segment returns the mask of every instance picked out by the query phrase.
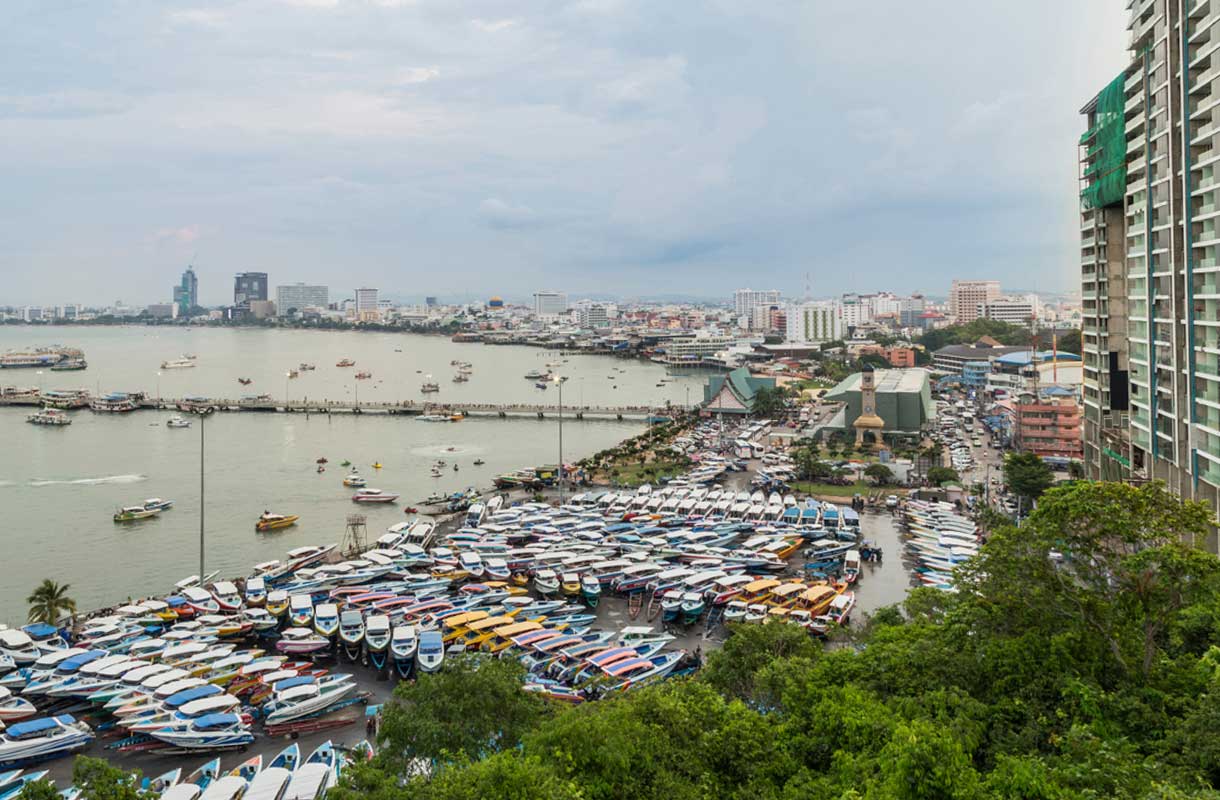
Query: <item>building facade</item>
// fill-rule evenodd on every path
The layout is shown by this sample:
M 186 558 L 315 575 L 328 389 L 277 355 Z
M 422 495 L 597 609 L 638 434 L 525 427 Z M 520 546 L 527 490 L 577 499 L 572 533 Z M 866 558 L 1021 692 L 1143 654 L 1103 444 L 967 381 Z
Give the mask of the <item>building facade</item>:
M 380 320 L 382 312 L 378 296 L 379 292 L 377 288 L 362 287 L 355 290 L 355 295 L 353 309 L 355 319 L 362 322 L 374 322 Z
M 1082 455 L 1081 411 L 1074 399 L 1052 400 L 1046 398 L 1034 403 L 1020 403 L 1015 405 L 1015 444 L 1019 450 L 1036 454 L 1042 457 L 1080 459 Z
M 568 310 L 568 298 L 566 293 L 562 292 L 544 290 L 533 293 L 533 307 L 535 315 L 541 317 L 551 317 L 563 314 Z
M 753 309 L 757 307 L 770 307 L 779 305 L 781 301 L 781 293 L 777 290 L 755 290 L 747 288 L 735 290 L 733 298 L 735 315 L 737 319 L 744 319 L 752 326 L 754 319 L 752 315 Z
M 991 303 L 999 299 L 1001 295 L 999 282 L 994 280 L 955 280 L 951 284 L 949 304 L 949 311 L 956 324 L 967 324 L 979 318 L 979 305 Z
M 276 287 L 276 306 L 279 316 L 288 316 L 294 311 L 300 312 L 307 308 L 313 308 L 326 309 L 329 304 L 329 287 L 317 285 L 308 285 L 301 282 L 295 284 Z
M 184 317 L 188 316 L 191 309 L 198 307 L 198 283 L 196 274 L 192 267 L 188 267 L 182 274 L 179 284 L 173 288 L 173 302 L 177 309 L 177 316 Z
M 1144 0 L 1129 4 L 1129 66 L 1083 107 L 1086 130 L 1079 140 L 1081 171 L 1081 261 L 1084 369 L 1084 460 L 1089 477 L 1162 481 L 1184 497 L 1205 500 L 1215 509 L 1220 495 L 1220 181 L 1216 180 L 1220 164 L 1220 9 L 1211 1 Z
M 578 324 L 583 329 L 603 328 L 609 326 L 609 316 L 606 306 L 598 303 L 587 303 L 579 306 L 577 310 Z
M 977 318 L 999 321 L 1016 325 L 1027 326 L 1037 318 L 1038 310 L 1035 300 L 1029 299 L 1002 298 L 991 302 L 979 303 L 977 311 Z
M 843 335 L 843 327 L 837 303 L 826 301 L 797 304 L 788 308 L 786 314 L 786 337 L 787 342 L 806 343 L 817 343 L 841 339 Z
M 261 272 L 245 272 L 235 275 L 233 306 L 248 311 L 250 301 L 268 301 L 268 274 Z

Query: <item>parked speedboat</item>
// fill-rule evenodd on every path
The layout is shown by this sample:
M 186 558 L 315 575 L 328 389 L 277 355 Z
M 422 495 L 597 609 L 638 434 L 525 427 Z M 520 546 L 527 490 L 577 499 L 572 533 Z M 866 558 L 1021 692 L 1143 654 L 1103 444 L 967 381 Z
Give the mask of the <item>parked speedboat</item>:
M 34 716 L 37 712 L 36 706 L 27 699 L 14 695 L 10 688 L 0 687 L 0 725 L 7 725 Z
M 365 635 L 365 624 L 363 616 L 359 610 L 350 609 L 343 612 L 340 616 L 339 639 L 345 655 L 349 660 L 354 661 L 360 657 Z
M 266 582 L 264 578 L 260 576 L 254 576 L 246 580 L 245 585 L 245 602 L 247 607 L 252 608 L 260 608 L 264 606 L 267 599 L 267 591 Z
M 420 633 L 416 659 L 417 666 L 420 672 L 427 673 L 437 672 L 443 664 L 445 653 L 445 649 L 441 633 L 435 630 Z
M 316 678 L 304 676 L 285 680 L 277 683 L 272 697 L 264 707 L 266 725 L 276 725 L 321 713 L 355 692 L 357 687 L 351 674 L 337 674 Z
M 305 654 L 317 652 L 330 647 L 330 641 L 323 637 L 319 636 L 309 628 L 299 627 L 284 629 L 275 647 L 281 652 L 291 654 Z
M 400 678 L 407 679 L 413 674 L 416 654 L 419 642 L 414 625 L 406 624 L 402 624 L 394 626 L 390 647 L 396 671 Z
M 365 642 L 365 648 L 369 662 L 376 669 L 380 671 L 386 666 L 392 633 L 389 616 L 382 614 L 372 614 L 366 619 Z
M 328 639 L 333 638 L 339 629 L 340 617 L 337 605 L 333 603 L 319 603 L 314 610 L 314 629 L 317 634 Z
M 225 749 L 244 746 L 254 742 L 254 737 L 241 716 L 234 713 L 207 713 L 192 719 L 182 726 L 170 726 L 146 731 L 149 736 L 177 748 L 192 750 L 206 750 Z M 245 780 L 229 776 L 215 781 L 204 793 L 212 793 L 216 787 L 225 785 L 226 780 L 239 791 L 247 785 Z M 232 800 L 237 794 L 225 794 L 221 800 Z
M 31 763 L 61 756 L 83 748 L 93 741 L 94 735 L 88 726 L 67 714 L 54 717 L 48 717 L 16 723 L 8 727 L 0 736 L 0 767 L 21 763 Z
M 335 780 L 337 769 L 337 755 L 332 743 L 328 741 L 316 749 L 305 762 L 294 772 L 284 797 L 293 800 L 319 800 Z
M 307 627 L 312 624 L 314 613 L 312 597 L 308 594 L 292 594 L 289 599 L 288 623 L 296 627 Z
M 26 632 L 22 630 L 10 630 L 0 630 L 0 655 L 7 655 L 17 667 L 32 665 L 43 654 L 35 644 L 32 637 Z

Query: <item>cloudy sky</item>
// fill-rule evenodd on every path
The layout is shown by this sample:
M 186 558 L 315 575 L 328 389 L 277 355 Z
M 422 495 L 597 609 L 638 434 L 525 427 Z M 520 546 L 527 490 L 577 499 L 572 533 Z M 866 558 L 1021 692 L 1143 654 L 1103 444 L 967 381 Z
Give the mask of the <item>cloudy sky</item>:
M 195 261 L 205 304 L 230 300 L 234 271 L 269 271 L 271 283 L 323 282 L 336 294 L 367 284 L 405 296 L 521 297 L 542 286 L 582 293 L 722 295 L 743 284 L 801 295 L 808 272 L 815 295 L 879 289 L 945 291 L 951 277 L 994 276 L 1009 286 L 1060 291 L 1077 285 L 1076 148 L 1080 106 L 1124 66 L 1125 16 L 1121 0 L 766 0 L 257 0 L 181 3 L 158 0 L 4 0 L 0 19 L 0 304 L 166 300 L 181 268 Z

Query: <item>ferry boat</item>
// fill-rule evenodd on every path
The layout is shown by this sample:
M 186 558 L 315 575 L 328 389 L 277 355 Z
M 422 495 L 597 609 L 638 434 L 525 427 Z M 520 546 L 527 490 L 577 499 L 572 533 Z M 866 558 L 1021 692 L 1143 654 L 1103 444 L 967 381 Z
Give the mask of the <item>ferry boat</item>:
M 87 369 L 87 362 L 82 358 L 69 358 L 61 361 L 49 367 L 51 371 L 79 371 Z
M 10 352 L 0 355 L 0 369 L 21 368 L 39 368 L 52 366 L 64 359 L 65 354 L 55 350 L 45 349 L 40 349 L 32 352 Z M 74 351 L 74 355 L 80 355 L 78 351 Z
M 345 358 L 336 363 L 336 366 L 344 368 L 348 367 L 352 367 L 356 365 L 356 361 L 346 358 Z
M 420 391 L 424 393 L 435 393 L 440 391 L 439 383 L 429 380 L 421 385 Z
M 41 398 L 45 406 L 58 409 L 72 409 L 85 407 L 89 405 L 90 398 L 87 390 L 48 390 L 40 393 Z
M 525 373 L 524 378 L 532 380 L 547 379 L 551 376 L 551 372 L 535 369 Z
M 264 512 L 257 521 L 255 527 L 256 531 L 261 532 L 289 527 L 296 524 L 299 519 L 299 515 L 284 515 L 268 512 Z
M 161 362 L 161 369 L 167 370 L 170 369 L 177 369 L 194 368 L 196 365 L 192 359 L 181 358 Z
M 36 412 L 27 416 L 27 422 L 38 425 L 51 426 L 65 426 L 71 424 L 72 420 L 68 415 L 63 412 L 50 408 L 44 408 L 42 411 Z
M 111 393 L 102 397 L 96 398 L 90 402 L 90 407 L 93 411 L 109 413 L 126 413 L 136 410 L 136 404 L 129 394 L 121 393 Z

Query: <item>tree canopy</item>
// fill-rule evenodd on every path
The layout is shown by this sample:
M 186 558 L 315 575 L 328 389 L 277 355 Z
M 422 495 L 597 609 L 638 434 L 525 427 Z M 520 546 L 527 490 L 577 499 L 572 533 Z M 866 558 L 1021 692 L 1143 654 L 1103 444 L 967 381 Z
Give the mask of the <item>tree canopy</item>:
M 1030 501 L 1037 500 L 1054 482 L 1053 470 L 1035 453 L 1010 453 L 1005 459 L 1003 467 L 1005 485 L 1016 495 Z
M 59 584 L 50 579 L 44 579 L 40 585 L 27 597 L 26 601 L 29 606 L 28 621 L 32 623 L 37 622 L 58 623 L 64 616 L 76 613 L 76 602 L 66 594 L 71 587 L 67 584 Z

